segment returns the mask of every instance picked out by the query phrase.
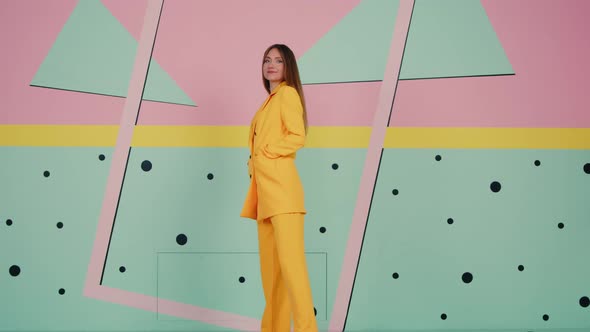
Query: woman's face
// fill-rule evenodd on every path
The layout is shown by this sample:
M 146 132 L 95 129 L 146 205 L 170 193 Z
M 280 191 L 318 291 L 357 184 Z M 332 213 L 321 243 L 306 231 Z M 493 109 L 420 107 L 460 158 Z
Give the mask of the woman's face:
M 265 78 L 271 82 L 282 82 L 284 79 L 284 73 L 285 69 L 284 62 L 279 52 L 276 48 L 272 48 L 269 52 L 265 58 L 263 64 L 263 74 Z

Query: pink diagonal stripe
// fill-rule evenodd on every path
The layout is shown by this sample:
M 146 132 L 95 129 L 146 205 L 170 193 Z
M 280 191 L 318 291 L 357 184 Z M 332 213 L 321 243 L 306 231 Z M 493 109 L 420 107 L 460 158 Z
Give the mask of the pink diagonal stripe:
M 138 45 L 137 51 L 120 124 L 118 136 L 112 160 L 98 223 L 96 236 L 88 268 L 85 289 L 85 293 L 100 283 L 103 266 L 106 258 L 107 250 L 116 212 L 117 204 L 119 198 L 136 119 L 138 114 L 154 42 L 159 19 L 164 0 L 149 0 L 145 15 L 143 27 Z
M 367 153 L 351 227 L 345 253 L 344 260 L 331 318 L 329 331 L 343 331 L 352 290 L 353 283 L 361 249 L 363 236 L 367 221 L 369 210 L 378 170 L 380 157 L 396 90 L 409 26 L 415 0 L 400 0 L 394 31 L 384 75 L 384 79 L 380 90 L 378 106 L 374 115 L 370 140 Z
M 192 305 L 128 291 L 101 285 L 88 286 L 85 290 L 85 295 L 97 299 L 115 303 L 143 310 L 177 317 L 191 320 L 200 321 L 207 324 L 221 326 L 243 331 L 257 331 L 260 326 L 260 321 L 256 319 L 207 308 L 200 307 Z

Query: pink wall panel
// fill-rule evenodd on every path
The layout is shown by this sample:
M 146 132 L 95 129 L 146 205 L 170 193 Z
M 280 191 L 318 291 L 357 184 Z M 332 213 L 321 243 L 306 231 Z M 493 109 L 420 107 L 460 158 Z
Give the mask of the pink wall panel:
M 313 5 L 311 0 L 286 4 L 287 9 L 278 14 L 275 4 L 269 1 L 262 7 L 251 8 L 241 1 L 225 0 L 217 2 L 165 2 L 153 56 L 162 66 L 198 104 L 199 108 L 143 101 L 139 124 L 195 125 L 202 124 L 227 125 L 247 125 L 265 95 L 260 80 L 259 65 L 261 54 L 269 43 L 286 42 L 299 57 L 358 4 L 358 0 L 337 1 L 331 0 L 320 6 Z M 0 124 L 119 124 L 124 102 L 121 98 L 28 86 L 30 82 L 78 1 L 64 0 L 49 2 L 35 2 L 28 0 L 13 3 L 11 12 L 2 12 L 2 40 L 9 52 L 2 52 L 1 71 L 11 78 L 0 82 L 3 97 L 0 101 Z M 364 83 L 305 85 L 310 125 L 370 126 L 381 82 Z M 105 6 L 137 40 L 143 23 L 146 0 L 125 1 L 103 0 Z M 268 25 L 257 24 L 261 21 L 268 20 Z M 220 20 L 219 12 L 225 13 Z M 278 27 L 267 30 L 267 26 Z
M 315 126 L 371 126 L 378 99 L 381 82 L 364 82 L 360 83 L 309 85 L 304 86 L 309 124 Z M 251 117 L 264 99 L 245 95 L 238 86 L 235 90 L 227 91 L 228 96 L 242 94 L 247 100 L 224 99 L 217 91 L 206 97 L 203 106 L 196 108 L 187 106 L 143 101 L 138 124 L 143 125 L 249 125 Z M 255 78 L 250 86 L 242 89 L 251 91 L 256 97 L 264 92 L 262 85 Z
M 265 92 L 261 84 L 260 67 L 262 54 L 266 47 L 275 42 L 289 44 L 298 58 L 357 5 L 360 0 L 330 0 L 319 3 L 314 0 L 308 0 L 277 3 L 269 0 L 259 1 L 254 7 L 250 2 L 239 0 L 220 0 L 216 1 L 165 1 L 153 56 L 188 95 L 197 103 L 198 108 L 150 102 L 143 102 L 138 124 L 227 125 L 248 125 L 253 114 L 265 98 Z M 349 91 L 354 87 L 307 86 L 305 90 L 308 94 L 311 125 L 329 124 L 334 125 L 351 125 L 356 124 L 369 125 L 375 106 L 376 87 L 374 83 L 360 89 L 372 91 L 369 96 L 358 99 L 359 93 L 353 96 L 342 92 Z M 334 101 L 334 108 L 328 111 L 324 109 L 325 102 L 318 100 L 320 95 Z
M 590 10 L 590 0 L 570 0 L 567 5 L 555 0 L 483 0 L 481 1 L 515 71 L 515 76 L 442 79 L 403 81 L 399 84 L 390 126 L 428 126 L 517 127 L 590 127 L 590 113 L 588 109 L 588 79 L 590 75 L 590 45 L 587 34 L 590 29 L 590 23 L 587 19 L 587 14 Z

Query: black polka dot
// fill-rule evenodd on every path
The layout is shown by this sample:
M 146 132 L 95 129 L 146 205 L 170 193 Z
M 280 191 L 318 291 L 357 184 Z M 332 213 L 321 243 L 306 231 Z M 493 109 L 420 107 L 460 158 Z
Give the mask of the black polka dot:
M 11 219 L 7 219 L 6 221 L 6 225 L 9 226 L 10 226 L 14 223 L 13 222 Z
M 16 265 L 12 265 L 9 269 L 9 272 L 11 276 L 15 277 L 19 275 L 21 271 L 20 267 Z
M 548 321 L 549 319 L 549 315 L 545 314 L 544 314 L 542 318 L 543 318 L 544 321 Z
M 439 161 L 443 158 L 439 155 L 436 155 L 435 158 L 436 161 Z
M 333 163 L 332 165 L 332 169 L 337 170 L 339 166 L 337 165 L 339 164 Z
M 586 163 L 583 167 L 583 169 L 586 174 L 590 174 L 590 163 Z
M 447 221 L 448 224 L 453 224 L 454 222 L 454 220 L 452 218 L 448 218 Z
M 399 192 L 398 189 L 393 189 L 392 192 L 393 195 L 398 195 Z
M 558 227 L 559 229 L 563 229 L 564 227 L 564 225 L 561 221 L 559 224 L 558 222 Z
M 499 192 L 501 189 L 501 184 L 499 182 L 495 181 L 490 184 L 490 189 L 494 192 Z
M 245 279 L 242 275 L 239 279 L 240 284 L 241 283 L 244 283 L 245 281 Z
M 519 265 L 518 268 L 519 271 L 523 271 L 524 270 L 524 266 L 523 265 Z
M 65 289 L 61 288 L 58 290 L 58 292 L 60 295 L 64 295 L 65 293 Z
M 176 242 L 180 245 L 185 245 L 187 242 L 187 236 L 183 234 L 179 234 L 176 238 Z
M 98 158 L 100 161 L 104 161 L 105 159 L 105 155 L 104 154 L 100 154 L 98 157 Z
M 393 273 L 392 276 L 394 279 L 398 279 L 399 278 L 399 274 L 396 272 L 397 273 Z
M 444 312 L 442 315 L 441 313 L 441 318 L 442 320 L 446 320 L 447 318 L 447 316 Z
M 320 229 L 319 229 L 321 233 L 325 233 L 326 232 L 326 228 L 324 227 L 320 227 Z
M 59 227 L 59 229 L 63 228 L 63 223 L 62 222 L 58 222 L 56 225 L 58 229 Z
M 466 272 L 462 275 L 462 279 L 464 283 L 471 283 L 473 279 L 473 275 L 471 273 L 467 272 Z
M 585 307 L 586 307 L 590 306 L 590 298 L 588 296 L 584 296 L 580 298 L 579 302 L 580 306 Z
M 535 160 L 534 165 L 536 166 L 540 166 L 541 162 L 539 160 Z
M 314 305 L 314 316 L 317 316 L 317 310 Z
M 207 176 L 208 179 L 211 180 L 215 177 L 214 176 L 212 173 L 208 173 Z
M 126 269 L 125 266 L 120 266 L 119 269 L 120 272 L 123 273 L 127 270 Z
M 141 167 L 143 171 L 147 172 L 151 170 L 152 168 L 152 163 L 150 161 L 146 160 L 145 160 L 141 163 Z
M 43 177 L 49 177 L 50 176 L 50 172 L 48 171 L 44 171 L 43 175 L 45 176 Z

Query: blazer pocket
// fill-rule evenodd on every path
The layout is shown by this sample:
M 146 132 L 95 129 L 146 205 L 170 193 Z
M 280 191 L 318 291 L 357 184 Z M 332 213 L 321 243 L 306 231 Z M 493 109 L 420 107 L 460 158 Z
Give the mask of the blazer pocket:
M 278 173 L 277 159 L 268 158 L 264 153 L 260 152 L 253 158 L 254 162 L 254 168 L 272 177 L 278 178 L 279 174 Z
M 265 151 L 265 147 L 269 144 L 265 145 L 259 149 L 259 154 L 263 156 L 268 159 L 274 159 L 279 158 L 274 156 L 268 154 L 268 153 L 269 152 Z

